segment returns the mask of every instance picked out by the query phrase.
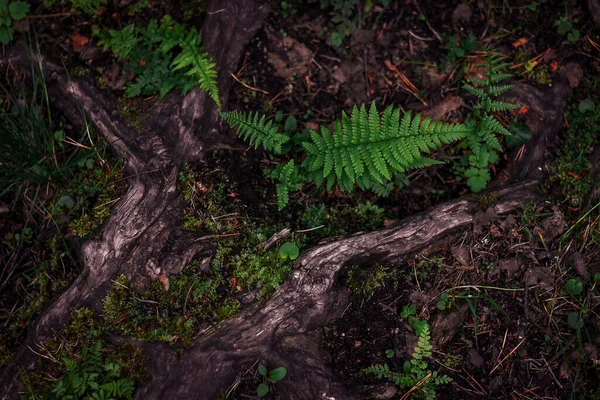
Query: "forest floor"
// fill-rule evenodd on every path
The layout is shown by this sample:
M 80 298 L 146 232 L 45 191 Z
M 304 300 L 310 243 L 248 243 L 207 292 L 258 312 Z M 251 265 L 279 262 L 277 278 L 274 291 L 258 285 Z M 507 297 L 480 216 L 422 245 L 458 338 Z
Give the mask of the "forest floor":
M 408 258 L 399 265 L 348 265 L 339 280 L 352 300 L 342 316 L 325 326 L 321 333 L 326 362 L 353 392 L 390 382 L 364 370 L 382 364 L 401 374 L 417 343 L 416 327 L 426 322 L 431 327 L 433 350 L 427 368 L 453 380 L 437 386 L 437 399 L 600 399 L 600 331 L 600 207 L 590 201 L 593 184 L 589 156 L 598 147 L 600 123 L 600 35 L 584 3 L 532 1 L 513 6 L 505 2 L 448 2 L 328 0 L 313 2 L 294 0 L 271 3 L 272 15 L 247 48 L 238 70 L 227 108 L 261 112 L 285 125 L 285 131 L 298 140 L 287 155 L 273 156 L 227 138 L 199 163 L 186 165 L 180 174 L 183 228 L 213 234 L 218 244 L 209 279 L 200 280 L 193 264 L 177 277 L 170 277 L 137 294 L 124 291 L 127 282 L 118 279 L 104 302 L 104 314 L 60 334 L 46 350 L 77 359 L 81 346 L 61 346 L 76 330 L 128 335 L 136 339 L 169 343 L 183 352 L 192 343 L 200 323 L 217 323 L 254 303 L 266 301 L 285 280 L 294 263 L 274 246 L 260 250 L 259 245 L 287 227 L 295 232 L 286 238 L 303 251 L 322 240 L 381 228 L 460 196 L 477 196 L 482 207 L 471 230 L 448 238 L 447 247 L 433 254 Z M 340 193 L 309 185 L 292 195 L 288 207 L 278 212 L 274 183 L 262 171 L 285 162 L 297 149 L 306 130 L 330 123 L 355 105 L 375 102 L 381 111 L 390 104 L 424 113 L 437 121 L 464 122 L 475 100 L 460 87 L 476 73 L 481 48 L 492 47 L 506 56 L 515 80 L 540 88 L 548 87 L 557 74 L 564 71 L 572 88 L 558 142 L 549 144 L 545 183 L 539 188 L 540 202 L 522 204 L 517 212 L 499 216 L 485 207 L 493 198 L 493 189 L 509 181 L 508 172 L 528 136 L 526 106 L 502 114 L 506 127 L 522 141 L 503 140 L 506 150 L 492 167 L 491 191 L 473 195 L 467 183 L 468 154 L 460 144 L 446 146 L 434 156 L 445 164 L 400 174 L 386 198 L 367 192 Z M 81 133 L 53 110 L 51 128 L 86 145 L 59 185 L 19 185 L 0 193 L 0 363 L 8 362 L 25 338 L 33 320 L 55 296 L 65 289 L 79 272 L 78 250 L 82 242 L 95 236 L 126 187 L 119 159 L 112 159 L 103 141 L 92 132 Z M 62 62 L 72 76 L 85 76 L 112 95 L 127 123 L 134 127 L 150 103 L 160 101 L 158 94 L 127 98 L 123 91 L 133 78 L 123 63 L 101 49 L 96 31 L 119 30 L 133 23 L 141 26 L 167 15 L 187 26 L 200 26 L 206 9 L 203 2 L 143 0 L 99 3 L 88 12 L 70 8 L 71 2 L 56 1 L 50 6 L 31 0 L 30 18 L 19 21 L 16 31 L 36 32 L 33 41 L 47 57 Z M 63 374 L 65 367 L 41 358 L 39 371 L 23 380 L 32 399 L 51 389 Z M 237 380 L 222 398 L 253 398 L 263 378 L 254 364 L 242 366 Z M 398 386 L 394 398 L 425 398 L 423 390 Z M 27 87 L 16 72 L 3 84 L 8 88 Z M 278 398 L 276 383 L 271 383 L 269 397 Z M 136 363 L 135 379 L 145 378 Z

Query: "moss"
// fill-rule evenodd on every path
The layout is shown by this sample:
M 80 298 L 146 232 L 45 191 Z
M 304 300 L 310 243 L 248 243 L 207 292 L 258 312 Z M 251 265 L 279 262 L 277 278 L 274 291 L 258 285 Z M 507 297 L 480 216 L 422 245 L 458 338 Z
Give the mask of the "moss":
M 9 314 L 4 314 L 0 319 L 7 328 L 0 336 L 0 365 L 6 363 L 13 355 L 20 342 L 24 339 L 30 326 L 48 303 L 55 295 L 65 290 L 69 284 L 79 271 L 78 265 L 69 253 L 65 243 L 61 238 L 55 236 L 46 242 L 43 250 L 39 255 L 39 260 L 35 265 L 33 274 L 23 274 L 15 287 L 15 291 L 25 291 L 25 296 L 20 299 L 21 306 Z
M 117 103 L 118 111 L 119 115 L 128 126 L 132 128 L 137 132 L 140 133 L 142 129 L 142 112 L 137 105 L 135 99 L 126 99 L 120 98 Z
M 367 300 L 371 298 L 377 289 L 385 285 L 385 281 L 390 275 L 391 271 L 387 268 L 376 263 L 366 267 L 354 266 L 353 265 L 348 273 L 348 286 L 353 292 L 363 297 Z
M 70 196 L 79 201 L 76 203 L 81 205 L 78 211 L 79 217 L 72 220 L 69 224 L 69 228 L 73 234 L 81 237 L 85 237 L 94 232 L 96 228 L 103 224 L 110 215 L 113 206 L 118 200 L 125 190 L 125 185 L 123 181 L 123 174 L 122 163 L 118 160 L 110 160 L 97 167 L 84 169 L 79 175 L 69 191 Z
M 565 114 L 565 118 L 568 123 L 561 148 L 561 154 L 555 162 L 553 168 L 555 173 L 552 178 L 553 182 L 558 184 L 569 205 L 573 207 L 581 207 L 587 200 L 591 192 L 593 183 L 589 174 L 592 166 L 589 161 L 589 156 L 598 142 L 598 132 L 600 128 L 600 112 L 582 114 L 575 106 L 570 106 Z
M 194 263 L 177 276 L 169 277 L 169 287 L 167 291 L 158 281 L 152 284 L 150 288 L 139 293 L 128 287 L 126 277 L 122 275 L 116 279 L 115 284 L 104 299 L 102 316 L 108 330 L 142 340 L 169 343 L 179 343 L 185 347 L 191 344 L 201 322 L 216 322 L 236 315 L 239 309 L 239 303 L 226 297 L 230 290 L 229 283 L 224 280 L 219 270 L 213 268 L 207 275 L 200 272 L 198 263 Z

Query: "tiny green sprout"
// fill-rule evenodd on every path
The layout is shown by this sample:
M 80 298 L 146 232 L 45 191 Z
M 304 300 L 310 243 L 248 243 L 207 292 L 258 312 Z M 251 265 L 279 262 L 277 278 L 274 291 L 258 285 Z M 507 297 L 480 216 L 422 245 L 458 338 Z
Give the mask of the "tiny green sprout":
M 448 304 L 448 299 L 451 297 L 446 293 L 442 293 L 441 296 L 441 300 L 437 302 L 436 306 L 437 306 L 438 309 L 443 311 L 444 310 L 447 308 Z
M 299 249 L 297 245 L 295 243 L 291 242 L 286 242 L 280 247 L 280 251 L 279 251 L 281 259 L 285 259 L 289 257 L 291 260 L 295 260 L 299 255 Z
M 411 306 L 404 306 L 401 312 L 401 317 L 403 318 L 407 318 L 411 315 L 415 315 L 416 313 L 416 307 L 413 305 L 409 305 Z
M 573 278 L 570 278 L 566 283 L 565 287 L 566 289 L 571 295 L 576 296 L 582 293 L 583 289 L 583 285 L 582 282 L 577 279 Z
M 576 312 L 573 312 L 568 315 L 568 324 L 572 329 L 579 330 L 584 327 L 584 322 L 580 315 Z
M 385 352 L 387 358 L 393 358 L 395 354 L 394 350 L 390 349 L 387 349 Z
M 588 98 L 581 101 L 578 105 L 578 109 L 581 114 L 585 114 L 585 113 L 589 112 L 593 113 L 595 110 L 595 104 L 593 100 Z
M 279 367 L 269 371 L 267 369 L 263 364 L 259 364 L 258 369 L 259 374 L 263 376 L 264 382 L 259 384 L 256 390 L 258 396 L 263 397 L 268 394 L 270 390 L 269 383 L 274 384 L 281 380 L 285 377 L 287 373 L 287 369 L 284 367 Z
M 596 272 L 594 275 L 594 282 L 599 282 L 600 280 L 600 272 Z
M 337 32 L 333 32 L 330 36 L 329 40 L 330 40 L 331 45 L 335 47 L 340 47 L 343 43 L 343 39 L 341 35 Z
M 297 127 L 297 121 L 295 117 L 293 116 L 288 116 L 288 117 L 285 122 L 284 127 L 284 131 L 289 134 L 292 134 L 296 131 Z

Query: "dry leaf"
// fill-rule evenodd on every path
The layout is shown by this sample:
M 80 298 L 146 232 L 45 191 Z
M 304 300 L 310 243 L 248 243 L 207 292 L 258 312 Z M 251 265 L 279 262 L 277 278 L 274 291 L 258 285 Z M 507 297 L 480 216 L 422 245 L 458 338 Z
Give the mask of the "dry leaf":
M 89 38 L 86 37 L 77 33 L 73 33 L 70 37 L 73 47 L 74 51 L 78 52 L 82 50 L 89 42 Z

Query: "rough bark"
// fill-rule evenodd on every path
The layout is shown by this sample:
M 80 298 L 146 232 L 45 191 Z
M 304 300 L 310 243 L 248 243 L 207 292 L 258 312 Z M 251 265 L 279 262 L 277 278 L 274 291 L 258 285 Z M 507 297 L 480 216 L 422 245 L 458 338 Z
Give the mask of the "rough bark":
M 142 383 L 135 394 L 138 399 L 215 399 L 232 383 L 242 364 L 265 358 L 269 364 L 288 367 L 288 378 L 278 384 L 278 389 L 288 399 L 353 398 L 324 362 L 319 337 L 320 327 L 340 315 L 349 300 L 337 281 L 344 266 L 374 261 L 398 266 L 407 256 L 430 252 L 446 244 L 452 236 L 471 227 L 475 215 L 481 206 L 477 196 L 444 203 L 427 212 L 413 216 L 391 227 L 374 232 L 331 239 L 303 253 L 296 263 L 288 280 L 266 305 L 253 307 L 217 327 L 204 327 L 193 346 L 179 360 L 167 346 L 148 343 L 136 343 L 148 354 L 150 379 Z M 221 128 L 214 103 L 201 91 L 193 91 L 174 107 L 171 99 L 159 104 L 140 132 L 135 132 L 114 116 L 114 108 L 107 97 L 85 81 L 68 81 L 58 67 L 46 62 L 49 86 L 56 104 L 76 122 L 79 118 L 73 106 L 78 103 L 87 111 L 92 122 L 118 155 L 122 155 L 127 161 L 126 173 L 131 176 L 127 193 L 119 202 L 103 229 L 101 239 L 86 242 L 81 249 L 84 271 L 68 290 L 45 310 L 33 327 L 23 348 L 0 376 L 1 398 L 18 398 L 19 366 L 23 371 L 32 368 L 35 355 L 27 347 L 49 339 L 53 329 L 60 329 L 66 321 L 72 308 L 85 306 L 98 310 L 112 278 L 122 273 L 138 286 L 144 286 L 162 274 L 175 275 L 193 259 L 209 260 L 214 249 L 210 239 L 179 230 L 180 198 L 175 187 L 181 162 L 199 159 L 205 149 L 223 140 L 220 136 Z M 515 93 L 520 102 L 536 110 L 536 116 L 550 116 L 543 122 L 532 123 L 533 139 L 519 168 L 521 182 L 497 189 L 495 212 L 501 214 L 511 211 L 524 202 L 534 200 L 544 164 L 546 147 L 553 139 L 569 88 L 559 79 L 550 94 L 520 84 Z M 216 0 L 211 2 L 203 30 L 204 40 L 210 54 L 217 61 L 222 99 L 225 105 L 231 82 L 228 71 L 233 71 L 247 42 L 260 26 L 268 11 L 250 1 Z M 114 341 L 130 341 L 126 338 L 113 337 Z M 551 97 L 561 98 L 559 102 L 547 100 Z

